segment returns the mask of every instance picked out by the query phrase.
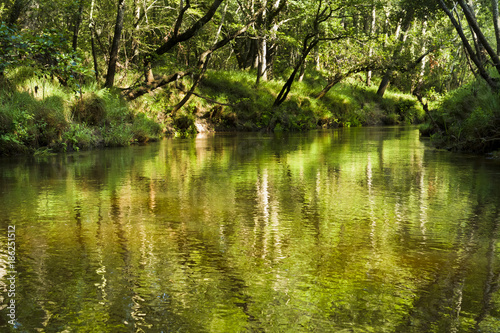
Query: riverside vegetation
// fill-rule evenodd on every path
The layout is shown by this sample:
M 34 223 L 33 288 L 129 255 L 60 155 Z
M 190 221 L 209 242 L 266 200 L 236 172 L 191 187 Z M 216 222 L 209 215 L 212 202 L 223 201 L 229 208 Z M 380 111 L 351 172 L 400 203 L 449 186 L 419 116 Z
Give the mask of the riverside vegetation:
M 115 91 L 90 86 L 82 88 L 81 95 L 63 87 L 54 82 L 32 77 L 30 68 L 20 68 L 8 78 L 16 85 L 4 85 L 0 100 L 1 150 L 3 154 L 26 152 L 44 154 L 50 151 L 71 151 L 102 146 L 123 146 L 157 140 L 163 135 L 188 135 L 203 131 L 297 131 L 344 126 L 381 125 L 421 122 L 423 118 L 423 111 L 414 97 L 406 94 L 390 92 L 384 100 L 376 95 L 376 90 L 354 82 L 337 87 L 334 94 L 320 101 L 314 100 L 320 78 L 298 84 L 296 90 L 282 106 L 274 109 L 269 107 L 281 82 L 266 82 L 255 89 L 251 72 L 209 72 L 198 90 L 210 100 L 201 98 L 191 101 L 184 109 L 173 116 L 163 114 L 165 105 L 177 103 L 185 94 L 166 89 L 157 94 L 145 96 L 139 101 L 127 102 Z M 210 102 L 212 98 L 218 98 L 218 103 Z
M 144 1 L 118 0 L 117 4 L 96 5 L 94 1 L 75 1 L 37 2 L 22 0 L 1 0 L 0 9 L 0 154 L 34 153 L 39 155 L 105 146 L 123 146 L 157 140 L 165 135 L 188 135 L 203 131 L 297 131 L 344 126 L 390 125 L 424 123 L 420 129 L 439 147 L 463 151 L 492 152 L 500 147 L 499 113 L 500 33 L 497 1 L 460 1 L 453 11 L 448 1 L 406 0 L 382 1 L 300 1 L 284 0 L 245 2 L 216 0 L 212 1 Z

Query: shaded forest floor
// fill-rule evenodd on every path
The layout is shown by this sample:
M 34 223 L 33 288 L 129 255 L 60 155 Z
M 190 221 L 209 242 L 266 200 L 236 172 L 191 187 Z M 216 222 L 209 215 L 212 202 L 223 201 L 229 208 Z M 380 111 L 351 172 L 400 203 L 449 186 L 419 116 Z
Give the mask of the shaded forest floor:
M 120 91 L 103 89 L 91 84 L 74 89 L 66 88 L 47 78 L 37 78 L 29 68 L 19 68 L 7 75 L 1 83 L 0 106 L 0 154 L 4 155 L 24 153 L 45 154 L 112 146 L 126 146 L 131 144 L 157 140 L 166 135 L 190 135 L 205 131 L 301 131 L 322 128 L 406 124 L 422 123 L 424 119 L 424 113 L 418 101 L 411 95 L 390 91 L 381 99 L 376 93 L 376 85 L 368 87 L 357 77 L 336 85 L 323 99 L 316 99 L 317 95 L 327 83 L 327 79 L 316 72 L 307 74 L 302 82 L 295 82 L 287 100 L 278 107 L 272 107 L 273 103 L 284 82 L 277 80 L 261 82 L 256 86 L 254 73 L 242 71 L 209 71 L 188 103 L 173 115 L 169 110 L 182 99 L 191 85 L 190 78 L 186 78 L 169 87 L 159 89 L 131 102 L 124 101 L 120 96 Z

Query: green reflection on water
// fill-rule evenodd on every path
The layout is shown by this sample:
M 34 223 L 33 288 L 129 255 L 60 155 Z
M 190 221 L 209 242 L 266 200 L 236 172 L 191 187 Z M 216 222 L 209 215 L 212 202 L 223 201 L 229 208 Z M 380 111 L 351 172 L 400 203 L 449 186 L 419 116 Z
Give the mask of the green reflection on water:
M 17 282 L 16 297 L 17 331 L 134 332 L 232 332 L 251 331 L 282 332 L 467 332 L 477 330 L 492 332 L 500 331 L 499 192 L 499 162 L 426 149 L 414 128 L 357 128 L 283 136 L 243 135 L 214 135 L 192 139 L 176 139 L 146 146 L 60 156 L 39 160 L 0 160 L 1 264 L 2 301 L 0 327 L 10 327 L 6 313 L 7 225 L 16 225 Z

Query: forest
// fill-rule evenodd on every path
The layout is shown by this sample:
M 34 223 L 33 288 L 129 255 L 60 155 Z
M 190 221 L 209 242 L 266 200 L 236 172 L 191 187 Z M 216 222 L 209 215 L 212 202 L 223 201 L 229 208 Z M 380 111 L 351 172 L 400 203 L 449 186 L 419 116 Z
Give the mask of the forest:
M 122 146 L 156 140 L 166 135 L 183 136 L 205 131 L 253 131 L 274 132 L 357 126 L 420 124 L 421 135 L 428 136 L 437 147 L 457 151 L 494 154 L 500 147 L 500 25 L 498 0 L 416 0 L 363 1 L 353 0 L 178 0 L 124 0 L 99 2 L 94 0 L 1 0 L 0 8 L 0 155 L 26 153 L 41 155 L 105 146 Z

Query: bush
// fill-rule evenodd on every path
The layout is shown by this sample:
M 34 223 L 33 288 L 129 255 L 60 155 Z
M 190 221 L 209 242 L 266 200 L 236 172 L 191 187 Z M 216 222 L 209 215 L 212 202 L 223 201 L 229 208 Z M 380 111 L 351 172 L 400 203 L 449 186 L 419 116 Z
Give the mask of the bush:
M 482 153 L 490 152 L 500 148 L 500 134 L 498 130 L 500 127 L 500 98 L 499 94 L 494 92 L 485 84 L 481 81 L 475 82 L 451 92 L 442 99 L 435 110 L 433 110 L 432 115 L 439 127 L 440 131 L 429 125 L 421 128 L 421 133 L 430 135 L 435 145 L 441 148 L 447 148 L 452 150 Z
M 178 132 L 185 134 L 192 134 L 197 133 L 197 130 L 195 125 L 195 121 L 196 119 L 194 115 L 183 110 L 181 110 L 173 117 L 173 121 L 174 127 Z
M 135 118 L 132 127 L 133 136 L 135 141 L 141 142 L 154 141 L 158 140 L 162 129 L 160 125 L 154 121 L 150 119 L 143 113 L 138 113 Z
M 71 150 L 89 149 L 97 145 L 100 141 L 94 130 L 83 124 L 74 123 L 70 125 L 68 130 L 63 134 L 62 139 L 62 143 L 65 148 Z
M 126 146 L 130 145 L 133 141 L 134 137 L 132 131 L 131 125 L 122 123 L 120 124 L 112 124 L 104 128 L 103 134 L 103 141 L 105 146 Z

